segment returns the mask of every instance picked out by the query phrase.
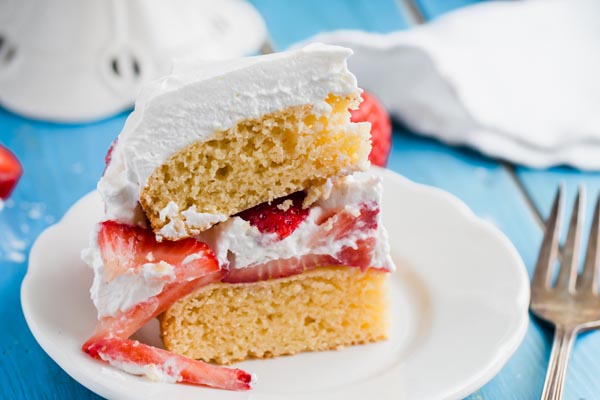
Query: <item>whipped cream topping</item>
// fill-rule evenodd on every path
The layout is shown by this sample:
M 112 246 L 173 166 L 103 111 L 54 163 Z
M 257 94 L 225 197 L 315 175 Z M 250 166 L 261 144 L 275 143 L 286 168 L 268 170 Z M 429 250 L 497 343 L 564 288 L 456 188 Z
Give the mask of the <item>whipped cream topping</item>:
M 140 193 L 153 171 L 178 150 L 192 143 L 209 139 L 215 131 L 230 129 L 242 120 L 257 118 L 263 115 L 294 106 L 310 104 L 317 113 L 331 109 L 325 101 L 328 95 L 356 95 L 360 93 L 354 75 L 347 70 L 347 60 L 352 51 L 345 48 L 320 44 L 312 44 L 301 49 L 269 55 L 214 62 L 187 60 L 175 63 L 172 74 L 144 86 L 137 98 L 134 111 L 129 116 L 112 152 L 112 159 L 97 187 L 105 202 L 107 218 L 125 223 L 142 223 L 138 202 Z
M 381 213 L 377 217 L 377 225 L 375 229 L 356 230 L 341 239 L 330 237 L 315 247 L 312 239 L 323 230 L 322 217 L 343 210 L 356 217 L 360 216 L 360 206 L 364 204 L 379 204 L 381 200 L 382 187 L 380 178 L 366 173 L 357 173 L 334 181 L 327 198 L 318 200 L 311 208 L 308 216 L 296 229 L 293 233 L 280 241 L 275 233 L 263 234 L 254 226 L 242 218 L 235 216 L 196 236 L 198 240 L 205 242 L 213 249 L 221 266 L 236 269 L 247 268 L 273 260 L 310 255 L 336 255 L 345 247 L 357 248 L 357 241 L 373 237 L 377 238 L 377 245 L 372 255 L 371 265 L 391 270 L 395 268 L 390 256 L 386 231 L 381 222 Z M 333 222 L 334 215 L 329 222 Z

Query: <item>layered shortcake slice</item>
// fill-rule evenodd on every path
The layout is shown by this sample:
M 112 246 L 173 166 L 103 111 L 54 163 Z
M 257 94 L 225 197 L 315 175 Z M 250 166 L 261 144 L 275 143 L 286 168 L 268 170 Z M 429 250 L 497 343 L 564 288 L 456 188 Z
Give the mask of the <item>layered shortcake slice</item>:
M 327 349 L 385 339 L 388 327 L 386 273 L 393 269 L 380 212 L 381 182 L 368 173 L 369 123 L 351 123 L 349 110 L 359 105 L 360 91 L 345 62 L 351 51 L 334 46 L 312 45 L 301 50 L 216 63 L 187 62 L 175 68 L 173 74 L 146 87 L 107 157 L 107 167 L 98 187 L 106 206 L 106 221 L 99 224 L 83 257 L 96 273 L 90 294 L 98 310 L 99 323 L 95 333 L 82 350 L 126 371 L 165 381 L 194 383 L 229 389 L 248 389 L 251 377 L 245 372 L 209 364 Z M 145 322 L 159 316 L 165 349 L 158 349 L 128 339 Z
M 250 357 L 269 357 L 309 350 L 325 350 L 347 345 L 374 341 L 386 338 L 388 324 L 385 273 L 392 268 L 385 232 L 381 224 L 379 207 L 381 186 L 377 178 L 366 174 L 356 174 L 334 180 L 332 190 L 307 208 L 301 208 L 307 193 L 298 192 L 244 211 L 200 234 L 197 238 L 212 247 L 220 265 L 229 271 L 222 281 L 202 288 L 180 300 L 160 317 L 165 348 L 190 357 L 220 363 L 228 363 Z

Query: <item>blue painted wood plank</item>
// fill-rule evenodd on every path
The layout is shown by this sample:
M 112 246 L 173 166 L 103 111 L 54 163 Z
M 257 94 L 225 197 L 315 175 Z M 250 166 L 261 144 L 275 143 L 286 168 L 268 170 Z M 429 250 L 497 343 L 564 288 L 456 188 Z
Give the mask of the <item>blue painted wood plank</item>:
M 562 235 L 564 241 L 566 235 L 567 227 L 566 218 L 571 211 L 575 196 L 579 186 L 584 186 L 587 192 L 586 219 L 583 243 L 583 247 L 587 242 L 588 231 L 592 222 L 591 218 L 595 201 L 600 192 L 600 172 L 584 172 L 568 167 L 557 167 L 544 170 L 538 170 L 525 167 L 517 167 L 516 172 L 544 219 L 549 215 L 552 202 L 558 186 L 563 183 L 567 196 L 567 201 L 565 202 Z M 565 390 L 569 398 L 580 399 L 588 399 L 597 398 L 600 391 L 600 383 L 597 378 L 600 368 L 600 332 L 590 332 L 576 342 L 573 353 L 565 385 Z
M 558 167 L 542 170 L 520 166 L 515 167 L 517 175 L 531 196 L 534 202 L 544 217 L 548 215 L 554 196 L 559 185 L 563 183 L 570 200 L 566 204 L 566 209 L 570 209 L 574 200 L 574 196 L 577 191 L 579 186 L 585 187 L 589 200 L 587 207 L 588 215 L 590 215 L 593 207 L 593 201 L 600 191 L 600 172 L 584 172 L 568 167 Z
M 387 32 L 407 27 L 405 21 L 399 17 L 398 7 L 394 0 L 381 0 L 375 1 L 361 0 L 357 1 L 337 0 L 330 0 L 326 1 L 318 0 L 288 1 L 272 0 L 250 0 L 265 18 L 270 35 L 277 49 L 282 50 L 294 43 L 303 40 L 320 32 L 341 29 L 361 29 L 376 32 Z
M 421 10 L 426 20 L 429 20 L 441 15 L 459 8 L 467 6 L 485 1 L 486 0 L 416 0 L 417 5 Z
M 556 167 L 544 170 L 534 169 L 522 166 L 515 167 L 516 174 L 535 204 L 535 206 L 544 219 L 548 217 L 553 200 L 560 185 L 564 187 L 566 195 L 566 200 L 564 208 L 564 212 L 565 222 L 562 226 L 562 238 L 564 241 L 568 229 L 568 225 L 566 219 L 571 211 L 575 200 L 575 197 L 579 187 L 583 187 L 586 193 L 587 200 L 585 210 L 586 216 L 583 239 L 583 244 L 587 243 L 587 235 L 592 222 L 591 218 L 595 202 L 600 192 L 600 172 L 584 172 L 568 167 Z
M 96 395 L 74 381 L 47 356 L 35 341 L 26 325 L 21 309 L 19 294 L 20 285 L 26 270 L 26 256 L 33 241 L 44 228 L 57 221 L 76 200 L 94 188 L 104 166 L 103 158 L 109 145 L 120 130 L 124 121 L 124 115 L 96 123 L 83 125 L 60 125 L 28 120 L 0 109 L 0 143 L 12 149 L 23 164 L 24 174 L 16 189 L 0 215 L 0 231 L 2 235 L 0 243 L 0 318 L 3 322 L 3 328 L 0 332 L 0 374 L 2 381 L 0 388 L 0 399 L 34 399 L 38 398 L 57 399 L 99 399 Z

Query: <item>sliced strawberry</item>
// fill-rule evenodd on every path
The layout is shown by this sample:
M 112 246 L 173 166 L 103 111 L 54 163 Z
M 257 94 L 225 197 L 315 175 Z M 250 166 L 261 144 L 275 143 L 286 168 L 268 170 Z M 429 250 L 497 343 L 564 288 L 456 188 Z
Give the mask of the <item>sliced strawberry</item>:
M 163 262 L 173 269 L 170 283 L 165 285 L 161 293 L 138 304 L 132 308 L 115 316 L 105 317 L 100 320 L 93 336 L 82 346 L 82 350 L 91 356 L 108 362 L 112 365 L 123 370 L 173 382 L 182 382 L 202 385 L 231 390 L 245 390 L 250 389 L 251 376 L 244 371 L 213 366 L 127 339 L 137 330 L 164 311 L 178 300 L 205 285 L 221 280 L 226 272 L 220 269 L 212 250 L 205 244 L 192 239 L 186 239 L 176 242 L 156 242 L 152 231 L 109 221 L 100 224 L 98 236 L 98 243 L 103 261 L 113 276 L 126 272 L 138 272 L 147 265 L 155 266 Z
M 340 265 L 343 265 L 359 267 L 364 271 L 373 266 L 373 254 L 377 242 L 375 237 L 369 237 L 371 238 L 358 240 L 356 243 L 357 248 L 349 247 L 345 247 L 336 255 L 336 259 L 339 261 Z
M 117 316 L 104 318 L 100 321 L 94 335 L 82 346 L 82 350 L 92 357 L 106 361 L 118 368 L 130 373 L 137 370 L 140 374 L 156 379 L 202 385 L 229 390 L 247 390 L 251 388 L 251 375 L 239 369 L 231 369 L 212 365 L 197 361 L 160 349 L 126 339 L 141 327 L 164 311 L 176 301 L 197 289 L 210 283 L 220 281 L 224 274 L 225 270 L 219 270 L 192 281 L 186 281 L 167 285 L 160 294 L 139 304 L 128 311 Z
M 317 247 L 325 243 L 333 238 L 337 241 L 352 235 L 357 231 L 364 232 L 375 230 L 378 226 L 377 217 L 379 213 L 379 209 L 377 203 L 364 203 L 356 208 L 344 208 L 319 224 L 325 229 L 319 230 L 313 239 L 312 247 Z
M 167 241 L 157 242 L 155 236 L 151 230 L 136 226 L 122 224 L 112 221 L 105 221 L 100 224 L 97 240 L 104 266 L 108 272 L 106 278 L 110 281 L 115 277 L 126 272 L 139 272 L 145 265 L 154 264 L 156 269 L 164 268 L 164 263 L 173 268 L 174 276 L 165 273 L 164 279 L 169 282 L 176 282 L 189 280 L 220 269 L 213 251 L 207 245 L 192 238 L 183 239 L 178 241 Z
M 345 246 L 336 254 L 312 254 L 284 259 L 273 260 L 263 264 L 238 269 L 234 268 L 230 269 L 223 281 L 231 283 L 245 283 L 280 278 L 302 273 L 320 266 L 326 266 L 341 265 L 358 267 L 364 270 L 372 266 L 372 259 L 375 248 L 376 238 L 373 236 L 355 241 L 356 246 Z M 356 209 L 343 209 L 319 223 L 321 228 L 312 239 L 312 248 L 318 248 L 334 241 L 338 241 L 360 232 L 374 235 L 377 227 L 377 217 L 379 210 L 376 203 L 370 204 L 365 203 Z
M 351 120 L 354 122 L 371 122 L 371 127 L 372 149 L 368 159 L 374 164 L 382 167 L 386 166 L 392 143 L 392 132 L 390 118 L 386 110 L 372 94 L 363 91 L 362 95 L 363 101 L 357 110 L 351 110 L 352 115 Z
M 225 274 L 225 270 L 219 270 L 215 272 L 210 272 L 200 278 L 190 281 L 185 281 L 171 284 L 166 286 L 161 293 L 143 302 L 139 303 L 134 307 L 115 316 L 102 318 L 99 322 L 97 327 L 93 335 L 82 347 L 83 351 L 87 351 L 88 347 L 100 339 L 113 337 L 128 338 L 148 322 L 157 316 L 181 298 L 187 295 L 197 289 L 210 283 L 220 281 Z
M 20 163 L 14 154 L 7 148 L 1 145 L 0 146 L 0 199 L 4 200 L 8 198 L 12 192 L 21 176 L 23 171 Z
M 261 233 L 276 233 L 280 239 L 283 239 L 291 234 L 297 228 L 299 224 L 305 220 L 308 215 L 309 209 L 302 209 L 302 204 L 305 197 L 305 193 L 301 191 L 284 197 L 276 199 L 270 203 L 266 202 L 244 211 L 238 214 L 239 217 L 247 221 L 252 225 L 258 228 Z
M 334 256 L 330 255 L 309 254 L 301 257 L 274 260 L 256 266 L 230 270 L 223 280 L 223 282 L 234 283 L 248 283 L 273 279 L 277 279 L 299 274 L 323 266 L 336 266 L 340 265 L 359 268 L 364 271 L 372 267 L 372 257 L 374 238 L 370 238 L 365 240 L 358 240 L 355 247 L 343 247 L 339 253 Z
M 87 353 L 97 359 L 107 361 L 112 365 L 128 372 L 138 369 L 139 373 L 155 379 L 160 378 L 173 382 L 181 382 L 202 385 L 229 390 L 247 390 L 251 388 L 252 376 L 245 371 L 217 366 L 198 361 L 157 348 L 146 345 L 136 341 L 118 338 L 99 340 L 87 348 Z

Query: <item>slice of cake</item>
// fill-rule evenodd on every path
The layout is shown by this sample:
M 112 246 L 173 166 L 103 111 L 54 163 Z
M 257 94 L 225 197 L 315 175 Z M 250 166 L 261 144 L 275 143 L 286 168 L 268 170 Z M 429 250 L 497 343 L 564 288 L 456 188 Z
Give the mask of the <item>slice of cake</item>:
M 388 327 L 386 275 L 393 267 L 380 212 L 381 182 L 367 173 L 369 149 L 369 123 L 351 123 L 349 109 L 358 107 L 360 91 L 346 65 L 350 50 L 332 46 L 312 45 L 303 49 L 284 53 L 216 63 L 187 63 L 176 68 L 173 74 L 144 88 L 121 134 L 107 155 L 107 167 L 98 187 L 106 206 L 106 221 L 99 224 L 83 257 L 96 273 L 90 294 L 98 310 L 99 323 L 94 334 L 83 346 L 84 351 L 123 370 L 163 381 L 192 383 L 237 390 L 250 388 L 251 376 L 243 371 L 216 366 L 205 362 L 228 363 L 252 357 L 262 358 L 307 351 L 322 350 L 385 339 Z M 128 339 L 135 331 L 154 317 L 160 318 L 165 351 Z
M 327 199 L 320 199 L 307 209 L 302 209 L 303 192 L 264 204 L 232 217 L 198 236 L 214 250 L 220 265 L 229 270 L 222 282 L 203 287 L 178 302 L 161 316 L 163 339 L 167 349 L 197 359 L 227 363 L 251 357 L 268 357 L 313 350 L 322 350 L 385 339 L 388 326 L 386 284 L 386 272 L 392 268 L 385 232 L 381 224 L 379 210 L 381 186 L 377 178 L 368 175 L 356 174 L 336 181 Z

